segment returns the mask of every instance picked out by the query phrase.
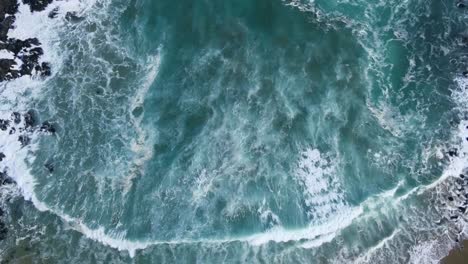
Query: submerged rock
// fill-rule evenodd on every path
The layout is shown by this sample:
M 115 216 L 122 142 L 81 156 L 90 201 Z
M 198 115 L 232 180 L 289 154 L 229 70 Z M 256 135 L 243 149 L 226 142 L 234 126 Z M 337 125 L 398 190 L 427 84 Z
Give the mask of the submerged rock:
M 21 121 L 21 114 L 17 112 L 13 112 L 12 114 L 12 118 L 15 124 L 19 124 Z
M 82 21 L 84 18 L 79 16 L 74 12 L 67 12 L 65 16 L 65 19 L 68 21 L 75 23 Z
M 18 141 L 20 142 L 23 147 L 28 145 L 30 143 L 30 139 L 29 137 L 25 135 L 22 135 L 18 137 Z
M 58 13 L 59 8 L 57 7 L 56 7 L 51 11 L 49 12 L 48 17 L 51 18 L 56 18 L 56 17 Z
M 13 16 L 8 16 L 0 22 L 0 40 L 2 41 L 6 41 L 8 36 L 7 36 L 9 29 L 11 29 L 15 21 L 15 17 Z
M 463 0 L 459 0 L 456 4 L 457 7 L 460 8 L 466 8 L 468 4 L 467 1 Z
M 8 176 L 6 171 L 1 172 L 0 170 L 0 185 L 2 185 L 11 184 L 15 182 Z
M 0 241 L 5 239 L 7 235 L 8 230 L 4 222 L 0 221 Z
M 40 130 L 42 132 L 44 132 L 55 133 L 56 131 L 53 125 L 51 124 L 47 121 L 46 121 L 41 125 Z
M 34 112 L 31 110 L 24 114 L 25 126 L 26 130 L 27 128 L 31 128 L 36 125 L 35 124 Z
M 461 213 L 465 213 L 466 212 L 466 208 L 464 207 L 458 207 L 458 209 Z
M 9 120 L 6 120 L 0 119 L 0 130 L 4 131 L 8 129 L 10 123 Z
M 458 150 L 456 149 L 452 149 L 448 151 L 448 155 L 452 157 L 457 156 L 458 156 Z
M 54 165 L 51 163 L 47 163 L 44 165 L 46 169 L 47 169 L 49 173 L 53 173 L 54 169 Z
M 45 62 L 44 61 L 41 65 L 40 69 L 36 71 L 40 72 L 41 76 L 50 76 L 51 74 L 51 67 L 49 63 Z
M 0 81 L 10 80 L 15 78 L 19 77 L 19 72 L 17 71 L 13 71 L 12 69 L 13 65 L 16 65 L 16 62 L 12 59 L 0 59 Z

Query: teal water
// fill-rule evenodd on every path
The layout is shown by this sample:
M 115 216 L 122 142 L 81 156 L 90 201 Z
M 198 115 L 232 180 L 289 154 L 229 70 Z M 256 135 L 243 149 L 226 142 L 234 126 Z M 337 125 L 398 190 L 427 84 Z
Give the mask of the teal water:
M 466 13 L 452 2 L 422 1 L 282 1 L 276 0 L 202 1 L 98 0 L 80 14 L 84 20 L 64 22 L 57 27 L 60 37 L 53 42 L 59 56 L 53 76 L 43 82 L 40 93 L 26 104 L 43 120 L 52 120 L 57 126 L 56 136 L 36 137 L 25 162 L 34 185 L 21 184 L 26 175 L 15 175 L 20 191 L 26 199 L 10 194 L 6 220 L 10 235 L 0 245 L 0 258 L 10 263 L 201 263 L 436 263 L 452 246 L 464 222 L 439 221 L 451 215 L 446 198 L 457 174 L 453 168 L 464 163 L 464 151 L 455 159 L 445 154 L 449 147 L 457 146 L 458 124 L 464 117 L 463 94 L 454 80 L 464 70 L 466 22 Z M 44 164 L 54 164 L 52 174 L 44 168 Z

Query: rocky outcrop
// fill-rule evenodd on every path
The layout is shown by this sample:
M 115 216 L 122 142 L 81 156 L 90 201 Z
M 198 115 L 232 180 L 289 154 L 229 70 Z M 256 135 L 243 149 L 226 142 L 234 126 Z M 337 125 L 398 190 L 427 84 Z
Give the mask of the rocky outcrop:
M 39 133 L 45 135 L 52 135 L 56 133 L 56 125 L 49 121 L 40 122 L 37 117 L 34 111 L 31 110 L 24 113 L 14 112 L 11 114 L 10 118 L 0 119 L 0 132 L 4 134 L 0 136 L 12 137 L 13 135 L 20 143 L 22 147 L 25 147 L 31 143 L 31 136 L 36 133 Z M 15 184 L 14 180 L 8 175 L 8 169 L 4 163 L 9 157 L 0 149 L 0 188 L 9 185 Z M 2 220 L 4 212 L 0 206 L 0 241 L 6 238 L 7 234 L 7 227 Z M 54 167 L 53 163 L 49 162 L 44 165 L 46 170 L 50 173 L 54 173 Z
M 45 62 L 40 62 L 40 58 L 43 54 L 43 50 L 40 46 L 41 44 L 37 38 L 30 38 L 22 40 L 8 37 L 8 32 L 13 26 L 16 19 L 15 14 L 18 9 L 18 4 L 17 0 L 0 0 L 0 52 L 3 54 L 10 54 L 7 58 L 0 58 L 0 82 L 15 79 L 25 75 L 37 75 L 43 77 L 51 75 L 51 67 L 49 63 Z M 53 0 L 23 0 L 23 4 L 29 4 L 31 12 L 43 11 Z M 52 17 L 56 15 L 58 11 L 56 9 L 54 15 L 51 11 Z
M 18 10 L 18 0 L 0 0 L 0 55 L 0 82 L 15 79 L 25 75 L 44 77 L 51 75 L 51 65 L 46 62 L 41 62 L 40 58 L 43 54 L 40 41 L 36 38 L 19 39 L 13 38 L 9 38 L 8 33 L 13 27 L 16 20 L 16 14 Z M 15 135 L 23 147 L 28 145 L 31 140 L 30 134 L 36 131 L 41 133 L 54 134 L 56 130 L 53 124 L 47 121 L 39 125 L 33 111 L 22 114 L 14 111 L 9 119 L 0 119 L 0 132 L 7 131 L 9 136 Z M 0 152 L 0 182 L 0 187 L 16 183 L 9 177 L 7 169 L 3 164 L 8 157 L 2 152 Z M 43 11 L 53 0 L 23 0 L 23 3 L 29 5 L 31 12 Z M 0 206 L 0 241 L 6 238 L 8 232 L 6 224 L 3 221 L 4 217 L 4 211 Z M 55 9 L 49 13 L 49 18 L 53 18 L 58 14 L 58 9 Z M 51 174 L 54 169 L 53 164 L 46 164 L 46 168 Z
M 23 0 L 23 1 L 24 4 L 28 4 L 30 7 L 31 12 L 39 11 L 43 11 L 53 0 Z

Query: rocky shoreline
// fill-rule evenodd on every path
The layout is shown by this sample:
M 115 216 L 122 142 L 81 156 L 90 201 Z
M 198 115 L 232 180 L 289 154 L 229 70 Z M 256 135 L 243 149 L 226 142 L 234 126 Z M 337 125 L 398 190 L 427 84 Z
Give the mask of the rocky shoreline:
M 37 38 L 30 38 L 22 40 L 8 37 L 8 33 L 10 29 L 14 28 L 14 22 L 15 22 L 19 4 L 17 0 L 1 0 L 0 5 L 0 81 L 5 81 L 15 79 L 25 75 L 38 75 L 43 77 L 51 75 L 51 68 L 49 63 L 39 61 L 43 51 L 41 44 Z M 24 0 L 23 3 L 29 5 L 31 12 L 42 11 L 53 1 L 51 0 L 40 0 L 36 1 L 28 0 Z
M 34 111 L 29 111 L 23 114 L 14 111 L 10 118 L 11 119 L 0 119 L 0 133 L 4 133 L 8 136 L 16 136 L 22 147 L 27 146 L 31 140 L 30 135 L 33 133 L 40 133 L 49 135 L 53 135 L 56 131 L 56 130 L 53 124 L 47 121 L 38 124 Z M 7 158 L 5 154 L 0 149 L 0 167 L 4 168 L 0 172 L 0 187 L 8 185 L 14 185 L 15 183 L 13 179 L 8 174 L 8 168 L 5 168 L 2 163 L 5 158 Z M 0 241 L 6 238 L 7 232 L 6 224 L 2 220 L 4 209 L 0 207 Z M 45 164 L 44 166 L 50 174 L 54 169 L 53 164 Z
M 9 37 L 8 34 L 10 30 L 14 28 L 14 24 L 16 20 L 19 4 L 18 0 L 0 0 L 0 82 L 12 80 L 26 75 L 31 76 L 37 76 L 41 78 L 51 75 L 51 65 L 47 62 L 41 62 L 40 58 L 43 54 L 40 41 L 36 38 L 18 39 Z M 14 111 L 9 119 L 0 119 L 0 133 L 7 133 L 7 135 L 16 135 L 19 141 L 23 147 L 30 143 L 30 135 L 36 131 L 51 134 L 55 133 L 55 129 L 52 123 L 46 122 L 38 125 L 36 116 L 32 110 L 22 114 Z M 9 185 L 15 185 L 14 180 L 8 176 L 8 171 L 2 163 L 7 157 L 0 149 L 0 188 Z M 29 5 L 31 12 L 43 11 L 53 0 L 23 0 L 23 4 Z M 4 222 L 4 208 L 0 208 L 0 241 L 6 238 L 8 231 L 6 224 Z M 53 171 L 53 166 L 49 165 L 45 167 L 51 172 Z M 49 18 L 54 18 L 57 12 L 55 9 L 55 14 L 49 14 Z

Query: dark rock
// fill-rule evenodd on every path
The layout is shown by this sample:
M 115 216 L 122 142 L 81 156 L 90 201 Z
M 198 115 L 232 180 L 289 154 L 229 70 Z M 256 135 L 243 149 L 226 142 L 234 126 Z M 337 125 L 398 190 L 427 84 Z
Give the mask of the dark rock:
M 52 0 L 23 0 L 23 1 L 24 4 L 28 4 L 30 7 L 31 12 L 39 11 L 43 11 L 51 2 L 52 4 Z
M 25 114 L 24 115 L 25 124 L 25 128 L 30 128 L 35 126 L 35 123 L 34 112 L 30 110 L 31 111 L 29 111 Z
M 458 0 L 456 6 L 459 8 L 463 8 L 467 7 L 468 1 L 466 0 Z
M 8 16 L 0 22 L 0 40 L 2 41 L 6 41 L 8 37 L 7 35 L 9 30 L 12 28 L 15 21 L 15 16 Z
M 25 50 L 34 46 L 38 46 L 41 44 L 37 38 L 29 38 L 25 40 L 13 39 L 8 39 L 7 45 L 6 49 L 7 49 L 15 54 L 15 56 L 19 54 L 21 51 L 25 51 Z M 35 50 L 35 54 L 42 52 L 42 48 L 41 50 L 36 49 L 38 50 Z M 25 55 L 24 53 L 20 58 L 21 60 L 21 57 Z
M 2 152 L 0 152 L 0 162 L 3 161 L 4 158 L 6 157 L 4 153 Z
M 454 216 L 450 216 L 450 219 L 455 220 L 453 219 L 458 219 L 458 216 L 456 215 L 452 215 Z
M 2 171 L 4 172 L 0 172 L 0 185 L 5 185 L 14 183 L 14 181 L 7 175 L 6 171 Z
M 0 50 L 5 50 L 12 53 L 13 58 L 8 58 L 0 59 L 0 82 L 7 81 L 18 78 L 24 75 L 30 75 L 37 74 L 43 77 L 51 75 L 51 66 L 45 62 L 40 63 L 38 59 L 43 55 L 43 51 L 37 38 L 29 38 L 24 40 L 12 38 L 8 38 L 7 34 L 10 29 L 14 27 L 15 18 L 14 14 L 17 12 L 18 6 L 17 0 L 0 0 Z M 23 0 L 24 3 L 29 5 L 32 12 L 44 10 L 53 0 Z M 49 17 L 55 17 L 59 10 L 56 8 L 49 13 Z M 20 68 L 16 69 L 13 67 L 18 59 L 22 62 Z M 9 17 L 5 15 L 9 13 Z
M 448 151 L 448 155 L 452 157 L 457 156 L 458 156 L 458 150 L 456 149 L 452 149 Z
M 51 75 L 51 71 L 50 64 L 45 62 L 44 62 L 40 65 L 36 65 L 34 69 L 35 69 L 37 73 L 38 73 L 43 77 L 49 76 Z
M 13 65 L 16 65 L 16 62 L 12 59 L 0 59 L 0 81 L 10 80 L 17 77 L 12 75 L 11 69 Z
M 448 122 L 450 123 L 449 124 L 454 127 L 458 126 L 459 124 L 459 120 L 452 120 Z
M 47 163 L 44 165 L 45 167 L 49 172 L 49 173 L 53 173 L 54 169 L 54 165 L 51 163 Z
M 464 177 L 465 179 L 465 175 L 464 174 L 460 174 L 459 177 L 463 179 Z
M 448 199 L 449 201 L 453 201 L 455 199 L 453 197 L 449 196 Z
M 23 147 L 29 144 L 30 142 L 30 138 L 28 136 L 24 135 L 20 135 L 18 138 L 18 140 L 21 144 Z
M 40 69 L 41 75 L 42 76 L 50 76 L 51 74 L 51 68 L 49 63 L 45 62 L 44 61 L 41 65 L 41 71 Z
M 74 12 L 67 12 L 65 16 L 65 19 L 70 22 L 76 23 L 81 21 L 85 18 L 77 16 L 78 15 Z
M 16 0 L 2 0 L 0 3 L 0 20 L 4 20 L 6 15 L 13 15 L 16 13 L 18 8 L 18 4 Z
M 99 95 L 103 95 L 104 91 L 102 88 L 97 88 L 96 90 L 96 94 Z
M 7 229 L 6 225 L 2 222 L 0 220 L 0 241 L 5 239 L 7 235 Z
M 6 120 L 0 119 L 0 130 L 4 131 L 8 129 L 10 123 L 9 120 Z
M 458 207 L 458 209 L 461 213 L 465 213 L 466 209 L 466 207 Z
M 15 124 L 19 124 L 21 121 L 21 114 L 17 112 L 13 112 L 12 115 L 13 120 Z
M 31 48 L 29 51 L 29 54 L 32 55 L 37 55 L 35 56 L 39 55 L 37 56 L 43 55 L 43 49 L 40 47 L 33 47 L 35 48 Z
M 56 18 L 56 17 L 58 13 L 59 8 L 57 7 L 56 7 L 51 11 L 49 12 L 48 17 L 52 19 L 55 18 Z
M 40 131 L 44 132 L 55 133 L 56 131 L 53 125 L 51 124 L 47 121 L 43 123 L 40 128 Z
M 12 127 L 9 132 L 10 135 L 14 134 L 16 132 L 16 128 L 14 127 Z

